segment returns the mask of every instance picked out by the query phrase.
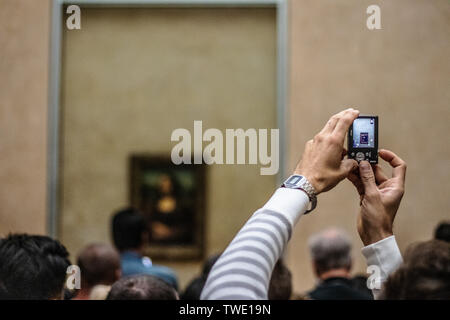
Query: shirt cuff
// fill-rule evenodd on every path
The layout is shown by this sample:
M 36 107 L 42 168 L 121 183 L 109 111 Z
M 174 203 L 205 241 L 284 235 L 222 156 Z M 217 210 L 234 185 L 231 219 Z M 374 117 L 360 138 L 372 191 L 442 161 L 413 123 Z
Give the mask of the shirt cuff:
M 273 210 L 282 214 L 294 225 L 296 224 L 300 217 L 307 209 L 310 201 L 308 195 L 303 191 L 298 189 L 284 188 L 278 188 L 269 200 L 263 207 L 263 209 Z
M 383 282 L 387 279 L 389 275 L 396 271 L 403 261 L 402 257 L 394 236 L 391 236 L 362 248 L 362 253 L 365 257 L 367 261 L 367 266 L 378 266 L 380 271 L 380 281 Z

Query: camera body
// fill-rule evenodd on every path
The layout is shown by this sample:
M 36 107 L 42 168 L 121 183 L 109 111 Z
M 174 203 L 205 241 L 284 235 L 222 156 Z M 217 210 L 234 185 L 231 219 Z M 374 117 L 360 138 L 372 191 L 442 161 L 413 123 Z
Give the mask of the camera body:
M 359 116 L 352 124 L 348 132 L 348 158 L 357 160 L 358 162 L 365 160 L 372 164 L 378 163 L 378 116 Z

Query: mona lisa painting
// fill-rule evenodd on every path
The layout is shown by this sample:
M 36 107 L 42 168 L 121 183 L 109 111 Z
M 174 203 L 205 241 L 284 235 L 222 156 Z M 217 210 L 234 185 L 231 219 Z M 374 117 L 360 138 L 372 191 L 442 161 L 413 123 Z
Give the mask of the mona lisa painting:
M 130 159 L 130 204 L 140 210 L 146 219 L 148 227 L 149 240 L 146 249 L 148 255 L 156 259 L 184 260 L 191 259 L 201 259 L 203 255 L 203 240 L 205 185 L 205 165 L 174 165 L 169 158 L 143 155 L 133 155 Z

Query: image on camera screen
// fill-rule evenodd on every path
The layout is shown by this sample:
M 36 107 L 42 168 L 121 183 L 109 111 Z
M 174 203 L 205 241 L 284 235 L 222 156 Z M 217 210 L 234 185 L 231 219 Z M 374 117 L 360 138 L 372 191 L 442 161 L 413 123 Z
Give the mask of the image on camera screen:
M 374 120 L 370 118 L 357 118 L 353 124 L 353 148 L 374 148 L 374 133 L 375 127 Z
M 369 141 L 368 136 L 369 138 L 369 134 L 366 132 L 361 132 L 360 135 L 360 144 L 365 144 L 367 145 Z

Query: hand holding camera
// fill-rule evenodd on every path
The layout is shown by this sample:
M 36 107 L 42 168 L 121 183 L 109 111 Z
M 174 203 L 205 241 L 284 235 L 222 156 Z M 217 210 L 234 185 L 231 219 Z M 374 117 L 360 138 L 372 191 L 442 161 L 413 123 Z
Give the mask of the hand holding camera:
M 368 161 L 361 161 L 359 167 L 359 177 L 355 172 L 351 172 L 347 177 L 355 186 L 361 198 L 360 207 L 360 211 L 358 215 L 357 228 L 362 241 L 365 246 L 374 243 L 392 235 L 393 223 L 403 195 L 404 191 L 406 168 L 406 164 L 402 159 L 392 152 L 387 150 L 380 150 L 379 155 L 382 159 L 390 163 L 393 168 L 392 177 L 388 178 L 379 165 L 375 165 L 373 170 Z
M 347 131 L 353 122 L 359 115 L 359 111 L 350 108 L 332 116 L 322 130 L 311 140 L 307 141 L 303 154 L 302 159 L 298 164 L 293 174 L 305 176 L 315 189 L 316 195 L 322 192 L 326 192 L 335 186 L 357 167 L 357 161 L 350 159 L 343 159 L 347 151 L 343 147 Z

